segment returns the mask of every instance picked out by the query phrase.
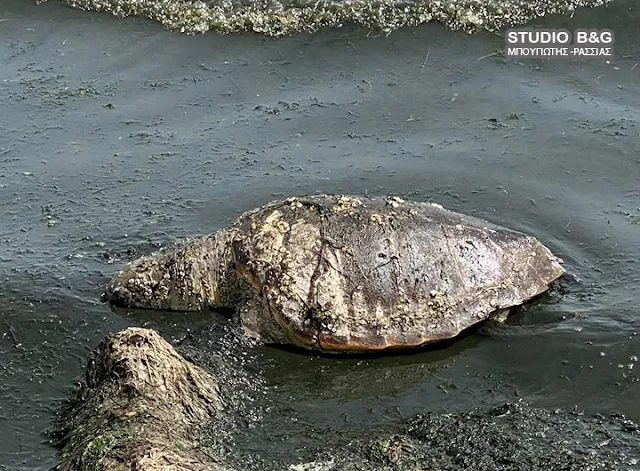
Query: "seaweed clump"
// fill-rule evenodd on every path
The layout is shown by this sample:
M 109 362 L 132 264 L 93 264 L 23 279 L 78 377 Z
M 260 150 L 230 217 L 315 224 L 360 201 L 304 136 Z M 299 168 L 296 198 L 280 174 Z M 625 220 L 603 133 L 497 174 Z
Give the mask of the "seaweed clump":
M 498 31 L 506 27 L 520 25 L 540 17 L 553 14 L 572 15 L 576 9 L 584 7 L 592 8 L 608 4 L 611 0 L 440 0 L 395 1 L 391 0 L 348 0 L 339 2 L 328 0 L 294 0 L 290 3 L 281 3 L 277 0 L 261 0 L 254 2 L 231 0 L 210 0 L 206 2 L 186 0 L 62 0 L 68 5 L 85 10 L 107 11 L 118 17 L 136 16 L 149 18 L 159 22 L 169 30 L 189 34 L 204 33 L 210 30 L 225 34 L 249 31 L 275 37 L 291 35 L 302 32 L 314 32 L 324 27 L 340 27 L 346 24 L 353 24 L 389 34 L 393 31 L 406 26 L 412 27 L 431 22 L 438 22 L 450 29 L 474 33 L 481 31 Z
M 543 470 L 588 471 L 602 470 L 617 471 L 634 469 L 640 457 L 638 442 L 638 424 L 620 415 L 590 417 L 578 410 L 549 410 L 531 407 L 523 403 L 516 403 L 499 406 L 478 408 L 470 411 L 441 414 L 428 413 L 412 418 L 404 434 L 389 436 L 369 442 L 368 456 L 373 468 L 401 470 L 434 469 L 441 471 L 473 470 L 478 471 L 539 471 Z
M 62 471 L 103 471 L 172 469 L 176 471 L 225 470 L 207 451 L 203 427 L 212 422 L 223 409 L 216 378 L 185 360 L 155 331 L 138 328 L 130 328 L 106 338 L 91 355 L 87 366 L 85 379 L 76 396 L 62 415 L 58 433 L 61 438 L 62 458 L 58 469 Z

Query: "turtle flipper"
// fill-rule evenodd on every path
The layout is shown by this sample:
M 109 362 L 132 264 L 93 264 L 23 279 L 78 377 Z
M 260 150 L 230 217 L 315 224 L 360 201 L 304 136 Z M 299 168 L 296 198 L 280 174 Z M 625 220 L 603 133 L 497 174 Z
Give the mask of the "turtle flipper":
M 260 293 L 252 289 L 248 289 L 246 298 L 239 305 L 234 318 L 237 328 L 247 337 L 266 344 L 290 344 L 291 342 L 279 324 L 275 321 L 269 309 L 268 303 Z

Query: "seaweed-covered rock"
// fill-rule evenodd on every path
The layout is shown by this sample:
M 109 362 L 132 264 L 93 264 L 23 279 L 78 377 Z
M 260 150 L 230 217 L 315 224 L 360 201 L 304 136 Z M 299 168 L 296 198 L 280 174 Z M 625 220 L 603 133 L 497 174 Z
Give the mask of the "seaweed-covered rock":
M 76 397 L 61 419 L 62 429 L 62 460 L 58 469 L 65 471 L 122 471 L 126 470 L 223 471 L 227 469 L 213 459 L 201 437 L 202 427 L 213 421 L 223 408 L 216 379 L 208 373 L 188 362 L 154 331 L 140 328 L 131 328 L 107 337 L 92 354 L 87 366 L 85 379 Z

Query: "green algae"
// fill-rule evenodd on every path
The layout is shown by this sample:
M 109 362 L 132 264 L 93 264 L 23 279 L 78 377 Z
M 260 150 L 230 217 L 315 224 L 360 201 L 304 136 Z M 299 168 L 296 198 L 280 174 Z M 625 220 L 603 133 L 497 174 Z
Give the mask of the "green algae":
M 175 0 L 61 0 L 66 4 L 79 9 L 110 12 L 117 17 L 135 16 L 148 18 L 157 21 L 170 30 L 191 35 L 211 31 L 226 34 L 248 31 L 275 37 L 287 36 L 302 32 L 310 33 L 326 27 L 340 27 L 346 24 L 355 24 L 388 34 L 402 27 L 411 27 L 430 22 L 438 22 L 450 29 L 474 33 L 482 31 L 498 31 L 503 28 L 526 23 L 536 18 L 551 14 L 572 15 L 577 8 L 603 6 L 611 0 L 451 0 L 422 0 L 411 2 L 348 0 L 343 2 L 295 0 L 287 5 L 276 1 L 252 3 L 235 3 L 231 0 L 201 1 Z
M 131 425 L 127 424 L 118 429 L 95 436 L 86 443 L 81 457 L 82 467 L 88 471 L 99 471 L 103 468 L 104 460 L 117 448 L 125 449 L 133 443 L 138 428 Z

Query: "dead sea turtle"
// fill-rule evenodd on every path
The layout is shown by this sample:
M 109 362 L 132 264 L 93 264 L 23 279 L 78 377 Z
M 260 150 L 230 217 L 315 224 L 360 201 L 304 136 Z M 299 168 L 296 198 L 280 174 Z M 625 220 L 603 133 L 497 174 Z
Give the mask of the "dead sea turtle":
M 449 211 L 436 204 L 405 201 L 396 197 L 369 197 L 317 195 L 276 201 L 241 215 L 231 227 L 209 236 L 187 240 L 131 262 L 110 282 L 104 297 L 115 306 L 187 311 L 229 307 L 236 309 L 236 317 L 246 335 L 270 343 L 291 344 L 310 349 L 337 352 L 361 352 L 418 346 L 453 337 L 468 327 L 520 304 L 546 291 L 549 284 L 563 274 L 562 262 L 535 238 L 471 217 Z

